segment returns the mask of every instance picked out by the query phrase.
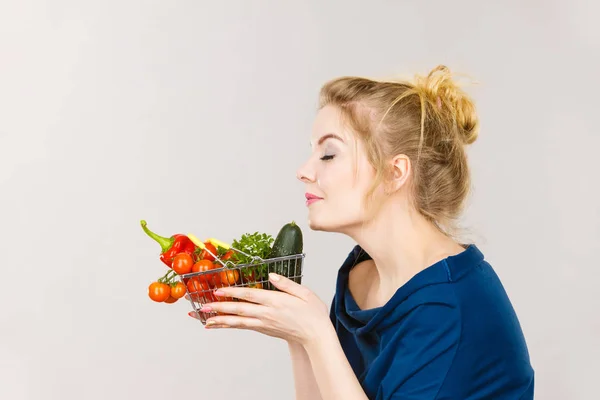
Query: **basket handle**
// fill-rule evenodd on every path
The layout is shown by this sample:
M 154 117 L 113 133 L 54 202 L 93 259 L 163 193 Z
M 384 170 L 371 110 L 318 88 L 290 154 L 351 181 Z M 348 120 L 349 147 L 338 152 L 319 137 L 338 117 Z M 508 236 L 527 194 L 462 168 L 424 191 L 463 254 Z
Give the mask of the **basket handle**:
M 214 238 L 209 238 L 208 241 L 216 247 L 220 247 L 226 250 L 229 250 L 231 246 L 230 245 L 226 243 L 221 241 Z
M 220 247 L 226 250 L 229 250 L 232 246 L 224 242 L 214 238 L 209 238 L 209 239 L 205 241 L 208 242 L 212 244 L 216 247 Z M 197 246 L 204 251 L 205 247 L 205 242 L 202 241 L 194 235 L 190 233 L 186 234 L 190 240 Z
M 201 249 L 204 250 L 205 248 L 205 244 L 198 238 L 194 235 L 190 233 L 187 234 L 187 235 L 190 240 L 191 241 L 197 246 Z

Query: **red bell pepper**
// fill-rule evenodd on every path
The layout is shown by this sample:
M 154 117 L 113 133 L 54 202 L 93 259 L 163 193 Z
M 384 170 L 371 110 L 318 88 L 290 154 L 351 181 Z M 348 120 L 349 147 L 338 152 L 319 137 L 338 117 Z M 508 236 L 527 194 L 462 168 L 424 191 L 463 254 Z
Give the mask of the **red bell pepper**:
M 141 225 L 144 231 L 153 239 L 158 242 L 161 247 L 161 251 L 160 260 L 170 268 L 172 267 L 173 258 L 180 253 L 189 253 L 193 260 L 196 259 L 195 255 L 199 249 L 185 234 L 175 234 L 168 238 L 160 236 L 151 231 L 147 228 L 147 224 L 145 220 L 141 220 Z

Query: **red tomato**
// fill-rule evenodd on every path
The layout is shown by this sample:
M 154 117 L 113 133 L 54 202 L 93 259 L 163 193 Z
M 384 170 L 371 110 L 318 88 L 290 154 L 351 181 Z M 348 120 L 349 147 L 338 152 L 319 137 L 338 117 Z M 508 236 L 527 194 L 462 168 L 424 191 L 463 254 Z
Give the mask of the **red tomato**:
M 205 248 L 201 253 L 200 258 L 206 260 L 211 261 L 215 261 L 215 258 L 206 250 L 209 250 L 213 255 L 217 255 L 217 250 L 215 246 L 211 243 L 207 241 L 208 242 L 204 242 Z
M 210 286 L 210 287 L 215 288 L 221 287 L 222 285 L 221 277 L 220 273 L 212 273 L 207 276 L 207 280 Z M 220 267 L 220 265 L 214 264 L 213 269 L 221 268 Z
M 196 277 L 202 282 L 207 283 L 211 287 L 217 287 L 221 283 L 221 279 L 220 274 L 216 273 L 204 273 Z M 192 272 L 206 272 L 220 267 L 220 265 L 215 264 L 208 260 L 199 260 L 192 268 Z
M 194 278 L 198 278 L 199 281 L 209 284 L 211 280 L 210 274 L 204 273 L 206 272 L 215 268 L 213 262 L 204 259 L 199 261 L 194 264 L 192 268 L 192 272 L 204 272 L 203 274 L 197 276 Z
M 173 258 L 172 268 L 177 274 L 181 275 L 186 274 L 192 271 L 192 267 L 194 263 L 191 255 L 187 253 L 179 253 Z
M 190 294 L 200 293 L 201 295 L 203 288 L 202 282 L 197 278 L 199 277 L 193 277 L 188 280 L 187 285 L 187 289 Z
M 174 296 L 170 296 L 163 302 L 167 303 L 172 304 L 170 303 L 174 303 L 179 300 L 177 299 L 179 298 L 172 297 Z
M 193 264 L 191 272 L 202 272 L 207 271 L 214 268 L 214 264 L 211 261 L 203 259 L 198 261 L 194 264 Z
M 209 286 L 206 281 L 202 281 L 197 277 L 193 277 L 188 281 L 187 288 L 190 295 L 191 299 L 196 302 L 212 302 L 216 301 L 213 291 Z
M 189 279 L 186 286 L 191 300 L 195 302 L 199 302 L 201 300 L 202 296 L 202 284 L 198 279 L 197 277 L 192 277 L 194 278 Z
M 184 296 L 186 292 L 186 287 L 182 282 L 178 282 L 173 286 L 171 288 L 171 297 L 178 299 Z
M 154 282 L 149 285 L 148 290 L 148 294 L 150 298 L 154 301 L 159 302 L 163 302 L 169 298 L 171 290 L 170 286 L 164 283 Z
M 222 283 L 226 286 L 233 286 L 239 281 L 240 277 L 239 271 L 236 269 L 226 269 L 220 272 L 220 279 Z
M 251 283 L 247 286 L 250 288 L 254 288 L 261 289 L 263 288 L 263 284 L 260 282 L 254 282 L 256 283 Z

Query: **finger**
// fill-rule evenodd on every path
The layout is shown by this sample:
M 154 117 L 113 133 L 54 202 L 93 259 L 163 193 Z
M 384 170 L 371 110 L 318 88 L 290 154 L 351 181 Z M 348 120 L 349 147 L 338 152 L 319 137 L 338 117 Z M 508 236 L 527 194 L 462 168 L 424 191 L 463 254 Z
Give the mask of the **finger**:
M 227 315 L 223 316 L 217 316 L 209 318 L 206 322 L 206 328 L 220 327 L 224 326 L 232 328 L 243 329 L 255 330 L 261 328 L 263 325 L 262 321 L 255 318 L 244 317 L 238 316 Z
M 282 294 L 276 292 L 262 289 L 246 287 L 238 287 L 233 286 L 229 287 L 223 287 L 214 292 L 215 295 L 220 298 L 227 297 L 231 297 L 247 301 L 247 302 L 265 305 L 270 305 L 276 303 L 278 297 Z
M 209 327 L 214 328 L 229 328 L 229 326 L 222 324 L 215 324 L 214 322 L 210 324 L 211 326 Z M 200 320 L 200 318 L 196 312 L 189 312 L 188 315 L 193 318 Z
M 205 328 L 210 329 L 227 328 L 231 328 L 230 326 L 221 324 L 220 325 L 216 324 L 213 324 L 205 326 Z
M 205 304 L 200 310 L 200 312 L 207 313 L 213 312 L 219 314 L 236 315 L 245 317 L 260 318 L 267 311 L 267 307 L 263 305 L 249 302 L 237 302 L 234 301 L 230 302 L 218 302 Z
M 311 297 L 313 293 L 307 288 L 281 275 L 273 273 L 269 273 L 269 281 L 278 289 L 306 301 Z

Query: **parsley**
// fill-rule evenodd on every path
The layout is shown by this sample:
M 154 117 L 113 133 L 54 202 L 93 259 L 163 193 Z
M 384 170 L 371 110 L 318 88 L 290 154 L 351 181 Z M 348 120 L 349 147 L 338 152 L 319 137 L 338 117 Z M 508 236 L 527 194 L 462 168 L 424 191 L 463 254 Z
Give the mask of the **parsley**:
M 252 233 L 245 233 L 238 239 L 233 240 L 232 245 L 234 248 L 242 251 L 251 256 L 256 256 L 265 259 L 269 257 L 274 240 L 274 239 L 270 234 L 256 232 Z M 252 272 L 256 272 L 255 279 L 266 279 L 267 275 L 267 264 L 260 264 L 255 267 L 242 270 L 245 277 L 251 276 Z M 236 260 L 236 264 L 252 264 L 252 258 L 236 252 L 235 256 Z
M 220 259 L 221 258 L 228 252 L 228 250 L 220 246 L 217 246 L 217 255 Z
M 268 257 L 271 251 L 271 247 L 275 239 L 271 235 L 264 233 L 254 232 L 256 233 L 247 233 L 242 235 L 240 239 L 235 239 L 232 243 L 232 247 L 242 251 L 252 256 L 256 256 L 264 259 Z M 251 258 L 240 253 L 236 253 L 236 258 L 241 264 L 251 263 Z

